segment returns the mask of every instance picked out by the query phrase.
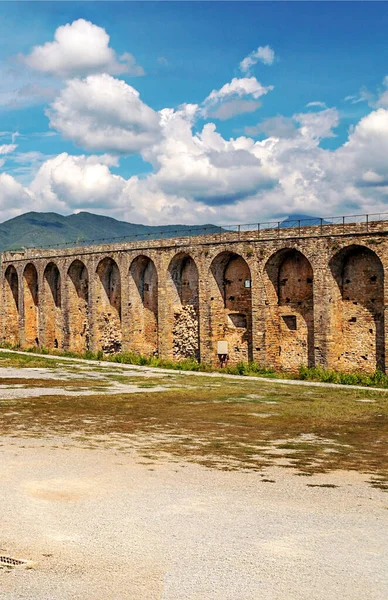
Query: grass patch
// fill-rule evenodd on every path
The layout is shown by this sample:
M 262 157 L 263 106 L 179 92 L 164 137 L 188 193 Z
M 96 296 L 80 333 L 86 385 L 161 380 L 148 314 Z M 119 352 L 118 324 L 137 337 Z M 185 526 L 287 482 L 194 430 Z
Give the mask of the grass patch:
M 349 469 L 371 474 L 375 487 L 386 489 L 388 470 L 388 405 L 385 395 L 380 392 L 336 388 L 311 388 L 300 386 L 285 386 L 272 382 L 238 381 L 191 376 L 184 377 L 185 386 L 174 385 L 169 389 L 150 394 L 147 390 L 130 394 L 96 395 L 73 397 L 64 395 L 2 401 L 0 407 L 0 434 L 21 437 L 62 437 L 76 444 L 103 444 L 121 451 L 137 450 L 144 456 L 167 456 L 181 460 L 198 462 L 209 467 L 259 470 L 266 466 L 277 464 L 279 458 L 287 458 L 287 466 L 296 468 L 298 473 L 308 475 L 340 469 Z M 357 402 L 365 398 L 375 400 L 371 403 Z M 270 415 L 267 402 L 272 402 Z M 262 414 L 267 416 L 262 419 L 256 418 Z M 154 385 L 161 384 L 158 378 Z
M 254 362 L 247 363 L 241 362 L 233 366 L 228 366 L 222 369 L 217 368 L 207 363 L 200 363 L 193 359 L 187 359 L 180 361 L 176 361 L 154 357 L 146 357 L 133 352 L 123 352 L 111 355 L 105 355 L 100 351 L 96 353 L 89 351 L 78 353 L 67 351 L 61 351 L 53 349 L 30 347 L 32 348 L 23 348 L 24 352 L 39 354 L 43 356 L 49 354 L 60 357 L 66 357 L 98 361 L 102 360 L 120 364 L 169 369 L 177 371 L 190 371 L 208 373 L 218 373 L 245 376 L 253 376 L 277 379 L 289 379 L 348 385 L 359 385 L 367 387 L 373 387 L 388 388 L 388 375 L 379 370 L 369 375 L 358 373 L 343 373 L 336 371 L 319 368 L 309 368 L 302 365 L 297 372 L 284 372 L 262 366 Z M 27 357 L 27 360 L 21 359 L 21 366 L 44 366 L 53 367 L 51 358 L 39 363 L 39 357 Z M 1 347 L 18 350 L 22 348 L 7 345 Z M 12 363 L 12 352 L 6 355 L 9 363 Z M 64 363 L 56 363 L 56 367 Z

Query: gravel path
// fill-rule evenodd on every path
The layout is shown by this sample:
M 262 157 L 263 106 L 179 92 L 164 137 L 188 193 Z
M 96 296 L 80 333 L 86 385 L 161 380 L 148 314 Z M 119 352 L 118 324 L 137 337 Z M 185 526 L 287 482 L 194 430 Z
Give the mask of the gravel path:
M 43 355 L 20 351 L 16 351 L 0 348 L 0 352 L 10 352 L 24 355 L 42 357 L 58 361 L 73 362 L 80 364 L 87 364 L 96 367 L 100 367 L 119 368 L 123 370 L 138 371 L 149 374 L 151 376 L 156 376 L 162 374 L 176 374 L 204 377 L 203 376 L 209 377 L 238 379 L 256 381 L 262 381 L 279 384 L 320 387 L 368 390 L 378 391 L 388 393 L 388 388 L 369 387 L 365 386 L 328 383 L 298 380 L 251 376 L 243 376 L 219 373 L 207 373 L 192 371 L 177 370 L 125 364 L 106 361 L 97 361 L 51 355 Z
M 385 600 L 388 596 L 388 541 L 387 537 L 388 495 L 365 484 L 365 476 L 346 472 L 310 477 L 297 477 L 286 469 L 273 468 L 263 473 L 223 472 L 183 463 L 151 462 L 136 456 L 107 449 L 90 450 L 84 447 L 66 447 L 60 439 L 54 441 L 4 438 L 0 447 L 1 514 L 0 553 L 32 560 L 36 564 L 33 569 L 0 570 L 0 600 L 276 600 Z M 310 487 L 319 484 L 339 485 L 334 488 Z

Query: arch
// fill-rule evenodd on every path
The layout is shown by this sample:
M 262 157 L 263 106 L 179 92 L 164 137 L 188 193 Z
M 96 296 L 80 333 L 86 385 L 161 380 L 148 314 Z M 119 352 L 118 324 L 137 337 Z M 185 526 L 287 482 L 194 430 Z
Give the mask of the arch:
M 9 265 L 5 272 L 5 295 L 4 299 L 5 303 L 4 310 L 5 315 L 4 324 L 4 337 L 5 341 L 13 345 L 19 344 L 19 302 L 18 275 L 14 265 Z
M 270 285 L 267 285 L 267 297 L 266 302 L 268 307 L 266 323 L 266 337 L 267 361 L 276 365 L 283 370 L 296 371 L 300 365 L 314 366 L 314 306 L 313 283 L 313 270 L 311 264 L 304 254 L 295 249 L 286 248 L 278 251 L 269 258 L 265 266 L 265 271 Z
M 233 252 L 225 251 L 216 256 L 210 266 L 211 275 L 210 279 L 211 293 L 211 335 L 213 342 L 213 351 L 217 354 L 217 341 L 226 341 L 228 345 L 229 363 L 234 364 L 241 361 L 252 361 L 252 303 L 251 272 L 249 266 L 242 256 Z
M 24 344 L 28 346 L 39 346 L 39 306 L 38 283 L 38 275 L 37 270 L 33 263 L 28 263 L 25 268 L 23 274 L 23 291 L 24 313 Z
M 62 348 L 62 333 L 63 335 L 62 313 L 61 276 L 58 267 L 54 262 L 50 262 L 45 268 L 43 280 L 44 300 L 44 335 L 45 345 L 49 348 Z
M 330 269 L 336 283 L 331 300 L 331 326 L 333 333 L 333 342 L 331 350 L 331 363 L 333 367 L 343 371 L 361 370 L 366 373 L 374 372 L 378 368 L 385 371 L 384 295 L 384 269 L 380 259 L 371 249 L 361 245 L 351 245 L 338 252 L 330 261 Z
M 121 309 L 121 278 L 119 268 L 116 262 L 111 257 L 106 257 L 99 262 L 96 271 L 97 276 L 96 281 L 96 346 L 106 354 L 112 354 L 120 351 L 122 346 Z
M 180 253 L 171 260 L 168 268 L 168 272 L 170 277 L 170 290 L 172 298 L 172 316 L 173 320 L 172 324 L 173 340 L 173 357 L 177 360 L 188 358 L 200 359 L 199 330 L 199 279 L 197 266 L 193 258 L 188 253 Z
M 89 348 L 89 313 L 88 309 L 89 283 L 88 271 L 84 263 L 76 258 L 71 264 L 67 272 L 67 289 L 68 307 L 66 313 L 67 318 L 68 346 L 70 350 L 82 353 Z
M 158 352 L 158 276 L 154 262 L 148 257 L 144 255 L 140 255 L 133 260 L 130 267 L 129 272 L 130 322 L 130 333 L 131 347 L 135 351 L 150 356 L 157 356 Z

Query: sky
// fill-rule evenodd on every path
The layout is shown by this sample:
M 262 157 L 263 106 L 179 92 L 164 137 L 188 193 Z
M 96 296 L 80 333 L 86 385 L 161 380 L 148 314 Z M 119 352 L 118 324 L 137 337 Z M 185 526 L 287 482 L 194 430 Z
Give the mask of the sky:
M 266 222 L 294 215 L 330 216 L 388 212 L 388 2 L 52 2 L 1 2 L 0 18 L 0 222 L 31 210 L 66 214 L 87 211 L 135 223 L 154 224 L 229 224 Z

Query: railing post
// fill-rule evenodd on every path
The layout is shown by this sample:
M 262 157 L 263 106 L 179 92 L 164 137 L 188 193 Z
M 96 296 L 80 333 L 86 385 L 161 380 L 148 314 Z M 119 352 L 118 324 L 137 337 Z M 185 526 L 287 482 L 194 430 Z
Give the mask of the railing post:
M 258 223 L 257 225 L 258 239 L 260 236 L 260 223 Z
M 298 235 L 300 238 L 301 232 L 301 221 L 299 218 L 298 223 Z
M 342 230 L 344 234 L 345 228 L 345 216 L 343 216 L 342 219 L 342 226 L 343 224 Z
M 322 235 L 323 232 L 323 218 L 320 218 L 320 229 Z
M 241 226 L 242 225 L 238 225 L 238 240 L 240 240 Z
M 278 239 L 280 236 L 280 220 L 278 223 L 277 231 L 278 229 Z
M 369 216 L 370 215 L 366 214 L 366 230 L 369 231 Z

